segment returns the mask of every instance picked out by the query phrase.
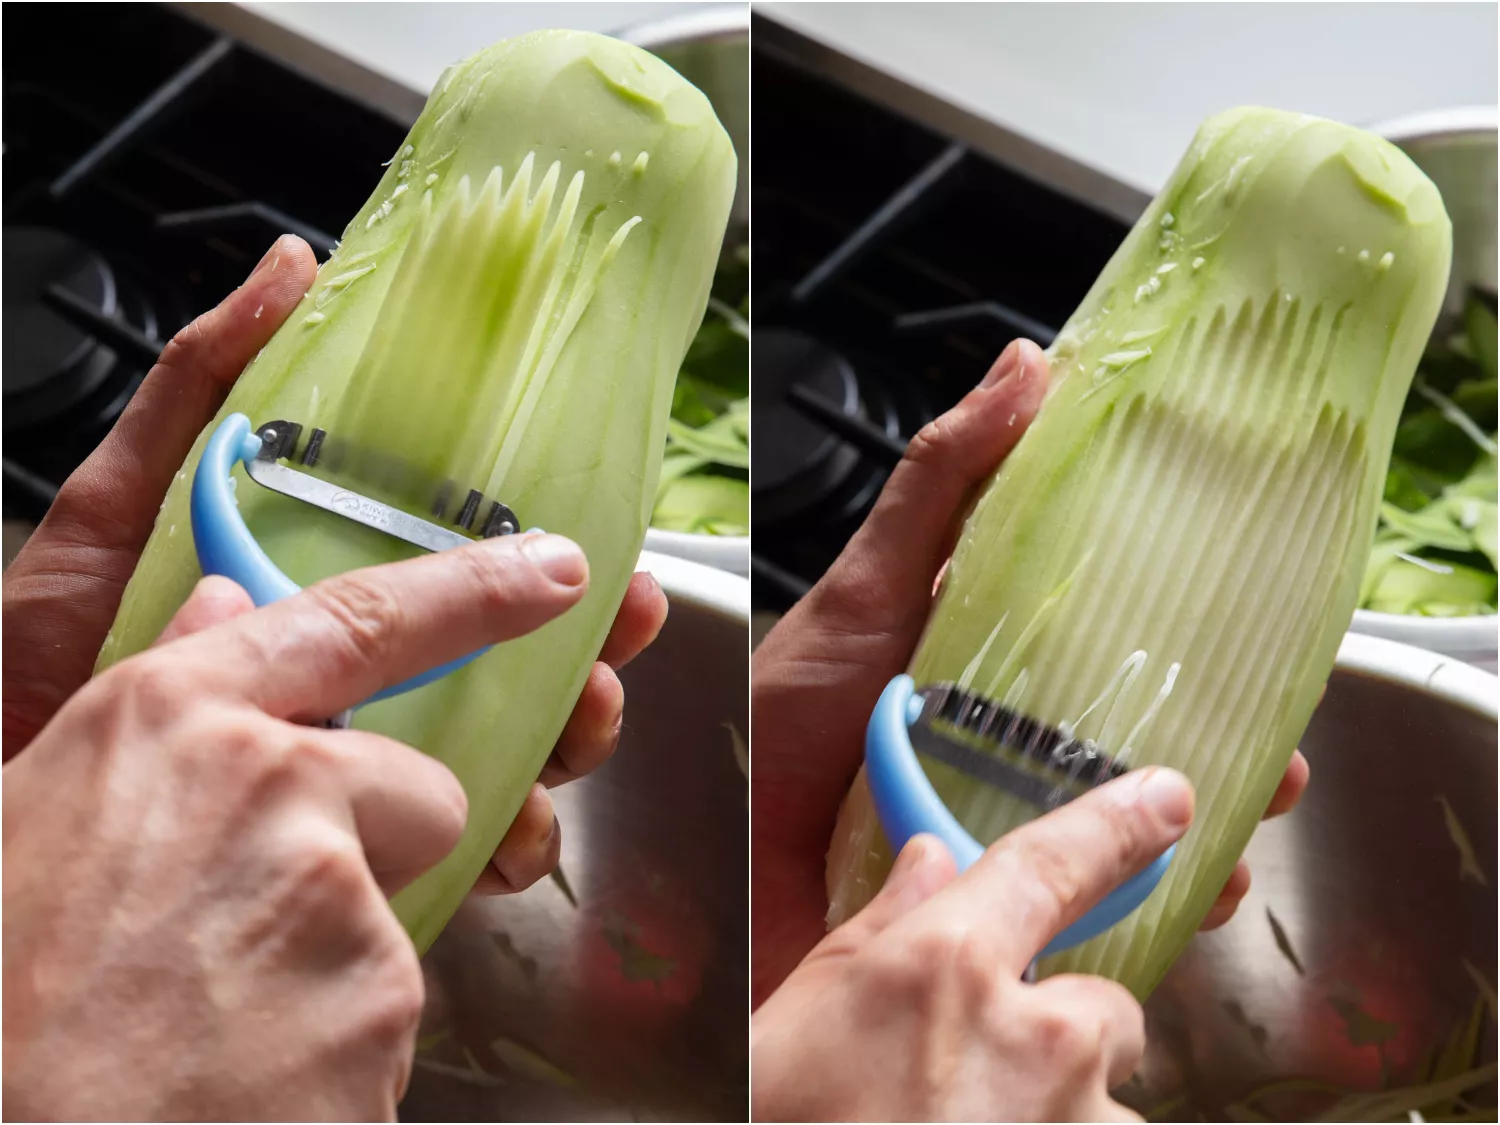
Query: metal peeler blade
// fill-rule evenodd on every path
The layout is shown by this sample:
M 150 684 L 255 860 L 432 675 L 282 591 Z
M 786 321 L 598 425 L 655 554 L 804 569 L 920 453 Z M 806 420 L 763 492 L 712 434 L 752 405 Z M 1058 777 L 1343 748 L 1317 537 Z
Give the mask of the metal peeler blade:
M 244 463 L 247 473 L 259 485 L 362 524 L 423 549 L 437 551 L 472 542 L 465 534 L 417 517 L 371 497 L 284 465 L 280 461 L 295 461 L 310 468 L 326 461 L 357 473 L 362 465 L 391 484 L 409 480 L 413 474 L 395 459 L 385 455 L 361 453 L 331 442 L 323 429 L 313 429 L 299 453 L 298 445 L 303 428 L 298 422 L 279 420 L 263 424 L 256 432 L 262 446 L 256 457 Z M 498 501 L 490 501 L 479 535 L 483 538 L 512 534 L 519 530 L 519 522 L 512 509 Z M 471 488 L 453 520 L 454 525 L 471 532 L 485 498 L 479 491 Z M 444 517 L 455 489 L 452 481 L 446 481 L 433 487 L 430 509 L 436 517 Z
M 894 854 L 917 834 L 934 834 L 948 849 L 961 873 L 978 860 L 985 850 L 942 801 L 917 756 L 924 753 L 1049 810 L 1078 796 L 1085 790 L 1126 772 L 1124 764 L 1106 757 L 1094 746 L 952 685 L 931 684 L 919 691 L 910 676 L 900 674 L 890 681 L 872 712 L 866 729 L 865 752 L 866 777 L 880 824 Z M 1171 864 L 1175 843 L 1143 870 L 1120 884 L 1090 911 L 1054 937 L 1038 956 L 1050 956 L 1101 934 L 1138 908 L 1151 894 Z M 965 742 L 971 736 L 1005 749 L 1005 754 L 990 755 Z M 948 734 L 944 726 L 963 732 L 963 739 Z
M 278 463 L 297 458 L 301 425 L 283 421 L 270 422 L 252 432 L 250 418 L 237 413 L 227 416 L 211 434 L 192 479 L 190 509 L 194 545 L 203 574 L 225 575 L 246 590 L 258 608 L 298 593 L 300 588 L 268 556 L 240 515 L 233 488 L 232 468 L 238 463 L 262 486 L 295 498 L 433 552 L 474 542 L 458 531 L 419 519 L 391 506 Z M 457 671 L 488 651 L 488 646 L 377 692 L 360 706 L 413 691 Z M 520 527 L 513 512 L 503 504 L 492 502 L 481 536 L 512 534 Z M 316 464 L 328 446 L 324 432 L 315 429 L 299 455 L 302 465 Z M 465 530 L 470 530 L 483 497 L 473 489 L 454 522 Z M 336 728 L 348 727 L 352 713 L 348 710 L 314 725 Z
M 914 691 L 913 702 L 920 701 L 920 710 L 910 727 L 910 741 L 915 752 L 936 759 L 966 775 L 1012 793 L 1049 812 L 1093 787 L 1128 773 L 1126 764 L 1103 753 L 1091 740 L 1080 740 L 981 695 L 947 683 L 936 683 Z M 983 750 L 945 732 L 945 726 L 975 741 Z

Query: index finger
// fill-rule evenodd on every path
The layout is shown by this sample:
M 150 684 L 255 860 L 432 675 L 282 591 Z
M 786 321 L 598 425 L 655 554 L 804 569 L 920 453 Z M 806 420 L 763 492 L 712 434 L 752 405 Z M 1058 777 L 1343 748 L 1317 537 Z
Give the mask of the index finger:
M 1081 917 L 1120 884 L 1143 869 L 1185 833 L 1193 815 L 1193 792 L 1185 777 L 1173 770 L 1149 767 L 1129 773 L 1008 834 L 985 851 L 978 861 L 928 903 L 926 923 L 976 931 L 991 947 L 987 952 L 998 967 L 1018 977 L 1052 938 Z
M 579 547 L 557 535 L 518 535 L 491 539 L 397 563 L 351 571 L 316 584 L 283 601 L 167 645 L 160 651 L 191 666 L 196 683 L 284 719 L 320 719 L 358 705 L 382 689 L 489 645 L 530 633 L 577 603 L 585 595 L 589 567 Z

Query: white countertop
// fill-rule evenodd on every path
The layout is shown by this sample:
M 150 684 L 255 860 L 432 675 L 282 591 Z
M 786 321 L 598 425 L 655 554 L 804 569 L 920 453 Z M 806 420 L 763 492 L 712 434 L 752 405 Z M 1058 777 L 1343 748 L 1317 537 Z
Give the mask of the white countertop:
M 1429 109 L 1497 101 L 1497 6 L 1490 3 L 796 3 L 756 0 L 757 11 L 1020 141 L 1016 163 L 1044 179 L 1091 181 L 1099 203 L 1128 215 L 1163 183 L 1202 119 L 1236 105 L 1265 103 L 1361 124 Z M 443 67 L 500 38 L 551 25 L 607 32 L 705 5 L 665 2 L 575 3 L 254 3 L 179 6 L 406 123 L 413 119 Z
M 631 1 L 615 3 L 361 3 L 304 3 L 254 2 L 230 4 L 184 3 L 177 6 L 205 23 L 235 35 L 251 45 L 405 123 L 411 123 L 444 68 L 497 41 L 544 27 L 615 33 L 642 22 L 679 14 L 712 4 Z
M 1260 104 L 1364 124 L 1417 111 L 1461 105 L 1495 105 L 1497 92 L 1497 6 L 1489 3 L 985 3 L 772 3 L 756 3 L 755 10 L 886 74 L 1148 196 L 1163 184 L 1204 117 L 1237 105 Z

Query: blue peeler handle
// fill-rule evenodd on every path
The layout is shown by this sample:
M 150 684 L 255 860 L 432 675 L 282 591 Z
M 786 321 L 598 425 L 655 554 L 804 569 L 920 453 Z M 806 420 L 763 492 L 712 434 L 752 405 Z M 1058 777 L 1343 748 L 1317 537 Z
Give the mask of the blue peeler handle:
M 948 847 L 961 873 L 974 863 L 985 850 L 961 825 L 937 794 L 913 750 L 908 730 L 921 711 L 921 701 L 914 693 L 915 683 L 909 675 L 898 675 L 887 685 L 872 713 L 866 732 L 866 758 L 867 776 L 879 819 L 895 854 L 914 836 L 923 833 L 935 835 Z M 1088 913 L 1056 936 L 1039 956 L 1057 954 L 1101 934 L 1136 910 L 1151 894 L 1167 870 L 1175 850 L 1174 844 L 1148 867 L 1118 887 Z
M 301 590 L 270 559 L 252 535 L 238 511 L 230 473 L 237 462 L 254 460 L 263 446 L 260 437 L 254 433 L 249 418 L 237 412 L 227 417 L 211 435 L 193 479 L 190 503 L 191 523 L 197 555 L 203 574 L 225 576 L 245 588 L 258 608 L 295 594 Z M 487 652 L 490 646 L 384 689 L 365 701 L 366 705 L 423 687 L 460 668 Z

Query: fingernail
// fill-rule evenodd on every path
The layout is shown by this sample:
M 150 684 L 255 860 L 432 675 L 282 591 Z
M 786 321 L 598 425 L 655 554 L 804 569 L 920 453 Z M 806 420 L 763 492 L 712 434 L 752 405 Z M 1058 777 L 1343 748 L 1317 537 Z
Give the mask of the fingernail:
M 1190 823 L 1193 812 L 1194 798 L 1191 785 L 1181 773 L 1165 768 L 1153 768 L 1144 772 L 1139 782 L 1138 794 L 1142 802 L 1147 806 L 1165 823 L 1174 828 L 1181 828 Z
M 553 582 L 566 587 L 575 588 L 585 583 L 588 577 L 588 565 L 583 553 L 577 545 L 563 536 L 542 534 L 522 536 L 519 550 Z
M 980 388 L 988 388 L 996 385 L 1016 373 L 1022 366 L 1022 341 L 1016 340 L 1011 343 L 986 373 L 980 384 Z

